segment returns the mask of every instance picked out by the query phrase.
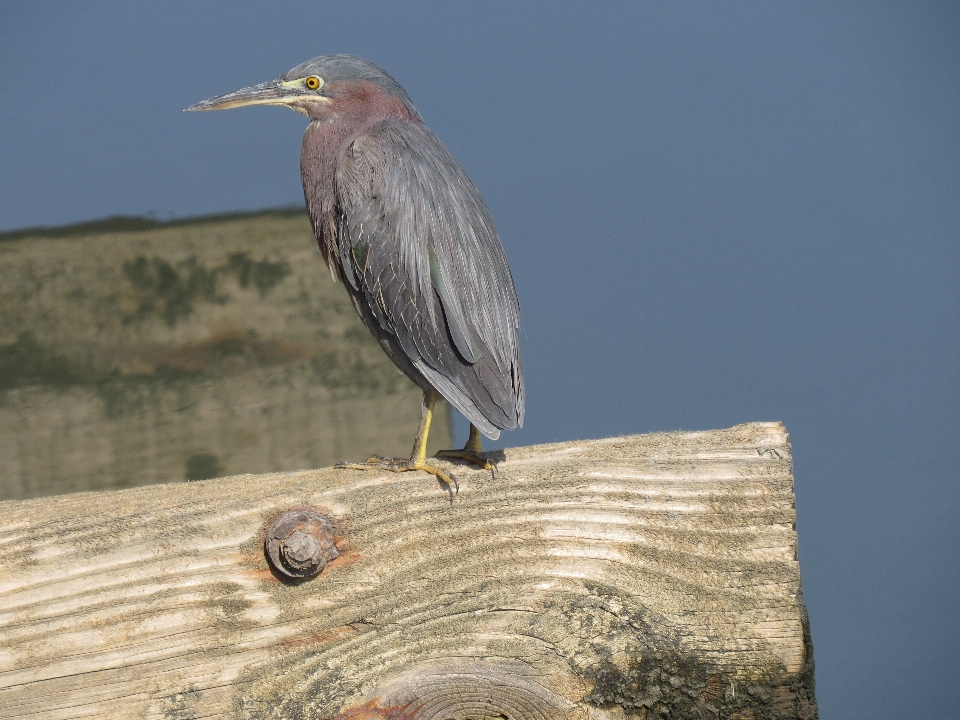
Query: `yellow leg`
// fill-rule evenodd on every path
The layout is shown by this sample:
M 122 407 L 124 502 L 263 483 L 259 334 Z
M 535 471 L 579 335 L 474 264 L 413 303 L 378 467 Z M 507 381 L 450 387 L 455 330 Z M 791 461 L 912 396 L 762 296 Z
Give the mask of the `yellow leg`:
M 475 465 L 486 470 L 495 471 L 495 466 L 487 459 L 480 454 L 482 451 L 482 437 L 480 431 L 471 422 L 469 437 L 463 449 L 459 450 L 442 450 L 436 453 L 434 457 L 446 459 L 458 459 Z
M 425 392 L 423 402 L 420 424 L 410 458 L 389 458 L 377 455 L 373 455 L 363 463 L 336 463 L 335 468 L 362 470 L 387 470 L 392 472 L 423 471 L 435 476 L 442 482 L 448 486 L 458 490 L 458 484 L 454 476 L 426 463 L 426 449 L 435 406 L 438 396 L 436 392 Z
M 464 447 L 464 451 L 472 452 L 478 454 L 482 452 L 482 435 L 476 426 L 471 423 L 470 428 L 469 437 Z
M 437 399 L 436 392 L 424 393 L 420 424 L 417 435 L 415 439 L 411 455 L 411 462 L 421 466 L 425 464 L 426 456 L 426 450 L 430 428 L 432 423 L 433 414 Z

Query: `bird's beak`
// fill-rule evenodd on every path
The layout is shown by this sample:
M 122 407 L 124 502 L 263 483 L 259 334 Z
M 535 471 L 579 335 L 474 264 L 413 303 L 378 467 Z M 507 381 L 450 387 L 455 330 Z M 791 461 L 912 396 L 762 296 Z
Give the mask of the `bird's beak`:
M 284 82 L 278 79 L 207 99 L 188 107 L 184 111 L 200 111 L 229 109 L 251 105 L 290 105 L 298 101 L 304 94 L 301 83 Z

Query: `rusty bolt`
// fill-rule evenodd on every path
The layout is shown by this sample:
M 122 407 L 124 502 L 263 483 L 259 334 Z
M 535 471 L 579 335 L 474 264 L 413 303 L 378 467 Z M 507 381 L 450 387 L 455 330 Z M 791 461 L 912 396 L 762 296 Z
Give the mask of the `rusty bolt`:
M 274 519 L 268 528 L 265 536 L 264 547 L 267 558 L 275 570 L 287 577 L 299 579 L 312 577 L 320 573 L 327 563 L 340 555 L 334 543 L 334 529 L 332 523 L 320 513 L 309 508 L 297 508 L 283 512 Z

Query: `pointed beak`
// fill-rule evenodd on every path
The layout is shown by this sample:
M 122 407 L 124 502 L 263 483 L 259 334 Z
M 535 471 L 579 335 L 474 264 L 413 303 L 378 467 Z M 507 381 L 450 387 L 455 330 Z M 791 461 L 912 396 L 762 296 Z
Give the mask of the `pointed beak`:
M 304 93 L 290 83 L 285 83 L 278 79 L 207 99 L 188 107 L 184 111 L 200 111 L 230 109 L 250 105 L 289 105 L 300 99 Z

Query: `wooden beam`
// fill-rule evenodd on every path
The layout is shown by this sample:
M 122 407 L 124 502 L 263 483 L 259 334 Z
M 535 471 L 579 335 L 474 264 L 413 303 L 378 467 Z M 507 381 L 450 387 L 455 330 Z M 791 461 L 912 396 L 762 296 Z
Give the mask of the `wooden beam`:
M 500 453 L 497 475 L 457 466 L 461 490 L 453 499 L 426 473 L 384 474 L 330 469 L 232 478 L 0 503 L 0 718 L 303 718 L 444 720 L 470 718 L 617 720 L 628 718 L 816 718 L 812 652 L 800 583 L 789 441 L 780 423 L 754 423 L 720 431 L 656 434 L 513 449 Z M 280 581 L 263 556 L 264 531 L 279 512 L 294 507 L 314 507 L 333 523 L 337 556 L 311 581 Z

